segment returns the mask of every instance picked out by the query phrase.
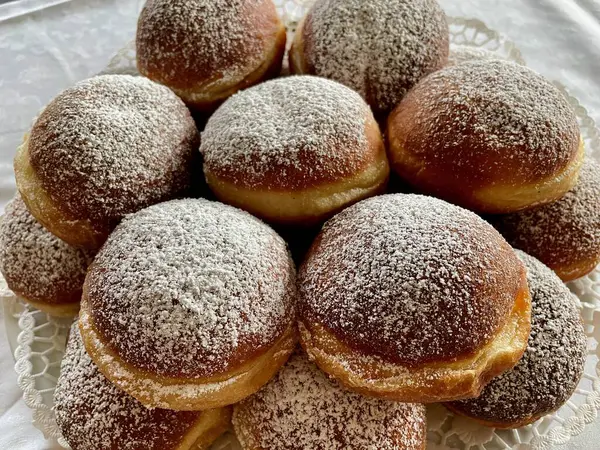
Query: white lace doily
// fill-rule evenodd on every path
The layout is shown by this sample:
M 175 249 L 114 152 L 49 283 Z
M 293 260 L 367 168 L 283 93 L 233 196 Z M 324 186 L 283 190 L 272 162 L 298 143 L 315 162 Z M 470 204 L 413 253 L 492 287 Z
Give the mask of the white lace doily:
M 596 420 L 600 409 L 600 268 L 591 274 L 568 285 L 581 300 L 582 310 L 589 345 L 585 373 L 573 397 L 558 411 L 528 426 L 515 430 L 498 430 L 481 426 L 466 418 L 455 416 L 440 405 L 428 406 L 428 449 L 439 450 L 443 449 L 486 450 L 506 449 L 523 450 L 545 450 L 568 442 L 572 436 L 580 434 L 586 425 Z M 4 303 L 6 327 L 16 360 L 15 368 L 25 402 L 33 411 L 33 423 L 49 439 L 56 440 L 63 448 L 70 448 L 60 434 L 52 409 L 54 388 L 56 384 L 70 321 L 51 317 L 24 304 L 7 289 L 4 280 L 0 278 L 0 295 Z M 449 17 L 452 43 L 487 48 L 508 59 L 524 64 L 521 54 L 514 44 L 478 20 Z M 555 83 L 573 106 L 578 118 L 588 155 L 600 160 L 600 141 L 597 128 L 585 109 L 560 83 Z M 275 0 L 291 34 L 311 0 Z M 109 64 L 105 72 L 136 74 L 134 46 L 130 44 L 119 52 Z M 226 434 L 213 446 L 213 450 L 240 450 L 232 434 Z

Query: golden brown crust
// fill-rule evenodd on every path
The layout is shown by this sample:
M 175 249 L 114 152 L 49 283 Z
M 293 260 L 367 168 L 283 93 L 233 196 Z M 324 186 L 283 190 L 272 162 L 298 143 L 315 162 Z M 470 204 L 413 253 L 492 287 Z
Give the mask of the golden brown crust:
M 204 156 L 204 171 L 209 185 L 219 199 L 249 211 L 272 222 L 288 224 L 305 224 L 317 223 L 352 203 L 383 191 L 387 183 L 389 168 L 385 148 L 378 125 L 369 109 L 360 96 L 338 83 L 314 77 L 302 76 L 275 80 L 245 91 L 231 98 L 211 117 L 203 134 L 201 150 Z
M 195 110 L 212 111 L 224 100 L 238 91 L 278 75 L 281 69 L 286 40 L 286 30 L 278 15 L 272 0 L 236 0 L 231 2 L 195 0 L 186 2 L 174 0 L 153 0 L 146 3 L 138 20 L 136 43 L 137 66 L 140 73 L 160 83 L 168 86 Z
M 271 377 L 286 360 L 295 343 L 295 269 L 284 241 L 269 227 L 251 215 L 230 206 L 201 199 L 187 199 L 162 203 L 145 209 L 124 219 L 111 235 L 89 269 L 84 286 L 80 322 L 83 337 L 92 358 L 109 379 L 148 406 L 187 410 L 206 409 L 233 403 L 255 391 Z
M 207 180 L 217 198 L 221 201 L 241 208 L 274 224 L 289 225 L 301 227 L 310 227 L 321 223 L 350 205 L 365 198 L 385 193 L 388 179 L 389 169 L 387 159 L 383 158 L 378 164 L 374 164 L 363 172 L 348 178 L 342 182 L 325 185 L 301 191 L 275 192 L 266 189 L 262 190 L 247 190 L 222 181 L 207 173 Z
M 298 76 L 274 80 L 248 90 L 233 97 L 218 110 L 209 120 L 202 136 L 201 152 L 204 156 L 205 173 L 226 182 L 248 189 L 264 189 L 277 192 L 295 191 L 314 188 L 341 181 L 369 168 L 371 164 L 386 159 L 385 148 L 379 126 L 365 102 L 354 92 L 338 83 L 311 76 Z
M 487 381 L 516 363 L 525 348 L 528 336 L 530 304 L 524 265 L 493 227 L 471 212 L 431 197 L 397 194 L 377 197 L 362 201 L 338 214 L 324 226 L 299 271 L 299 314 L 302 345 L 324 370 L 354 390 L 401 401 L 433 402 L 445 398 L 460 398 L 476 395 Z
M 55 316 L 71 317 L 77 314 L 87 268 L 93 258 L 93 253 L 72 246 L 62 241 L 42 226 L 29 211 L 21 197 L 17 195 L 6 207 L 0 225 L 0 269 L 9 288 L 22 299 L 36 308 Z
M 417 335 L 419 329 L 418 322 L 426 317 L 420 318 L 414 317 L 415 324 L 406 327 L 414 331 L 407 335 L 406 329 L 391 330 L 391 335 L 386 335 L 386 340 L 404 340 L 411 344 L 417 338 L 423 347 L 431 345 L 430 341 L 434 340 L 438 349 L 435 353 L 418 356 L 397 354 L 392 348 L 382 348 L 382 342 L 368 338 L 368 309 L 357 306 L 357 314 L 344 318 L 345 324 L 354 323 L 341 328 L 314 311 L 304 310 L 306 316 L 305 327 L 311 329 L 310 324 L 315 324 L 359 352 L 368 355 L 378 355 L 389 363 L 417 367 L 424 363 L 450 362 L 470 357 L 491 340 L 493 335 L 505 327 L 509 316 L 504 313 L 511 311 L 514 302 L 523 288 L 522 280 L 524 273 L 523 266 L 511 258 L 503 258 L 496 267 L 467 275 L 466 278 L 479 284 L 476 294 L 477 300 L 469 299 L 457 307 L 449 305 L 435 310 L 436 323 L 447 324 L 447 328 L 442 332 L 451 336 L 461 334 L 462 338 L 460 342 L 454 342 L 452 338 L 448 339 L 439 336 Z M 392 297 L 385 301 L 381 300 L 377 307 L 377 313 L 385 317 L 395 317 L 398 313 L 396 299 Z M 322 235 L 315 240 L 305 259 L 305 264 L 310 264 L 311 258 L 318 258 L 319 247 Z M 343 265 L 342 261 L 338 267 L 331 266 L 331 271 L 324 271 L 319 278 L 318 283 L 327 283 Z M 501 275 L 494 284 L 479 283 L 490 269 L 496 271 Z M 428 281 L 433 292 L 439 288 L 433 286 L 438 280 L 432 279 Z M 475 320 L 470 310 L 474 308 L 481 308 Z M 304 291 L 304 296 L 318 295 L 313 291 Z M 464 285 L 465 292 L 472 290 L 467 281 Z M 300 284 L 304 278 L 304 271 L 300 269 Z M 488 301 L 495 298 L 494 305 Z M 445 288 L 442 279 L 441 289 Z
M 360 178 L 361 172 L 368 172 L 371 168 L 379 166 L 376 171 L 376 180 L 373 185 L 379 184 L 389 173 L 386 151 L 380 129 L 370 110 L 365 107 L 364 118 L 364 142 L 354 142 L 350 140 L 340 141 L 340 137 L 336 135 L 329 136 L 327 140 L 320 143 L 320 148 L 323 153 L 333 155 L 342 155 L 342 158 L 321 159 L 318 155 L 307 152 L 299 152 L 297 161 L 291 168 L 286 161 L 273 159 L 264 170 L 260 167 L 263 163 L 259 161 L 255 161 L 256 166 L 249 169 L 248 165 L 228 166 L 219 166 L 217 162 L 205 166 L 207 175 L 217 178 L 226 183 L 230 183 L 249 190 L 283 193 L 316 190 L 323 187 L 326 191 L 328 185 L 342 184 L 348 182 L 351 186 L 353 177 Z M 261 175 L 260 179 L 250 179 L 249 172 L 260 171 Z M 284 152 L 295 149 L 279 149 Z
M 51 101 L 34 123 L 30 134 L 15 160 L 18 187 L 24 199 L 37 219 L 66 242 L 89 248 L 97 248 L 123 217 L 150 205 L 185 195 L 192 186 L 192 168 L 197 158 L 198 132 L 189 111 L 181 100 L 170 90 L 145 78 L 125 75 L 101 75 L 80 82 L 64 91 Z
M 92 222 L 74 217 L 64 210 L 58 203 L 54 201 L 44 189 L 39 178 L 31 165 L 28 147 L 29 137 L 25 136 L 24 141 L 17 151 L 14 162 L 14 167 L 17 186 L 23 200 L 34 217 L 47 229 L 62 240 L 74 246 L 86 248 L 92 250 L 97 250 L 107 238 L 110 232 L 109 227 L 97 222 Z
M 77 316 L 80 308 L 79 298 L 68 303 L 54 304 L 50 304 L 29 299 L 26 297 L 13 290 L 19 297 L 34 308 L 44 312 L 52 316 L 57 317 L 71 318 Z
M 505 326 L 497 332 L 492 340 L 472 354 L 444 362 L 443 356 L 438 362 L 430 362 L 416 367 L 390 363 L 381 359 L 350 348 L 322 325 L 304 320 L 300 322 L 300 342 L 306 351 L 322 370 L 332 376 L 347 388 L 359 393 L 395 401 L 428 403 L 476 397 L 490 380 L 511 368 L 517 363 L 525 350 L 530 328 L 530 316 L 531 300 L 524 274 L 523 274 L 521 290 L 516 299 L 514 308 Z
M 597 206 L 600 202 L 600 165 L 588 157 L 581 168 L 577 185 L 560 199 L 553 203 L 524 211 L 506 215 L 490 217 L 489 221 L 499 230 L 510 244 L 537 258 L 557 273 L 563 281 L 567 282 L 585 275 L 594 269 L 600 262 L 600 211 Z
M 520 428 L 533 423 L 545 415 L 550 414 L 552 410 L 547 413 L 536 415 L 531 416 L 520 421 L 510 424 L 501 422 L 489 421 L 474 417 L 466 415 L 457 408 L 450 402 L 444 404 L 444 406 L 453 413 L 461 416 L 468 417 L 473 420 L 482 425 L 493 428 L 503 429 L 507 429 Z
M 319 0 L 312 7 L 297 28 L 289 55 L 290 70 L 296 74 L 310 74 L 335 80 L 357 91 L 371 107 L 378 118 L 383 118 L 421 78 L 443 67 L 446 63 L 449 51 L 449 36 L 446 18 L 437 0 L 378 0 L 367 2 L 360 0 L 346 0 L 342 8 L 335 1 Z
M 232 422 L 239 441 L 244 450 L 306 450 L 363 450 L 369 448 L 396 450 L 425 450 L 427 430 L 424 405 L 393 402 L 367 397 L 350 392 L 328 377 L 313 364 L 303 352 L 297 351 L 275 377 L 259 392 L 236 405 Z
M 451 410 L 470 417 L 487 425 L 491 424 L 504 428 L 516 428 L 532 422 L 543 416 L 556 410 L 570 398 L 579 383 L 584 370 L 587 353 L 587 341 L 577 299 L 557 276 L 554 272 L 533 257 L 517 250 L 518 255 L 527 267 L 527 277 L 532 299 L 531 330 L 526 351 L 515 367 L 492 380 L 476 398 L 453 402 L 447 405 Z
M 258 391 L 283 365 L 296 346 L 297 339 L 295 327 L 290 325 L 277 342 L 263 353 L 233 369 L 212 377 L 176 378 L 163 376 L 136 368 L 121 359 L 102 338 L 96 329 L 90 314 L 88 304 L 84 297 L 81 308 L 79 326 L 87 351 L 99 369 L 110 381 L 149 408 L 164 408 L 181 411 L 191 411 L 213 409 L 234 404 Z
M 585 276 L 591 273 L 600 263 L 600 254 L 595 256 L 591 256 L 585 259 L 581 258 L 579 262 L 574 264 L 561 267 L 554 270 L 560 278 L 565 282 L 569 282 Z
M 388 126 L 388 150 L 391 167 L 400 178 L 417 190 L 452 202 L 476 211 L 491 214 L 504 214 L 533 208 L 554 202 L 560 199 L 564 193 L 575 186 L 577 182 L 577 173 L 583 160 L 584 153 L 582 145 L 573 160 L 564 170 L 558 172 L 546 179 L 529 183 L 523 183 L 517 186 L 514 179 L 510 179 L 510 174 L 514 167 L 506 169 L 505 181 L 499 182 L 491 182 L 470 187 L 464 181 L 472 172 L 468 169 L 461 175 L 465 177 L 459 182 L 450 164 L 438 163 L 430 164 L 407 155 L 394 137 L 396 133 Z M 494 164 L 505 159 L 501 158 L 492 162 L 480 161 L 467 166 L 471 167 L 480 164 Z
M 568 103 L 557 89 L 538 75 L 526 68 L 506 61 L 473 61 L 444 69 L 424 79 L 403 100 L 388 118 L 387 140 L 391 165 L 400 176 L 421 191 L 481 212 L 502 213 L 520 210 L 554 201 L 574 186 L 583 155 L 576 118 Z
M 260 343 L 257 336 L 240 339 L 234 348 L 227 351 L 220 349 L 219 359 L 214 358 L 214 349 L 204 350 L 196 343 L 194 348 L 195 364 L 187 377 L 183 374 L 183 367 L 172 366 L 163 368 L 164 374 L 157 375 L 158 381 L 167 380 L 167 384 L 173 384 L 178 380 L 196 380 L 196 384 L 225 381 L 235 374 L 245 373 L 251 370 L 254 361 L 262 360 L 265 354 L 281 346 L 285 347 L 293 334 L 290 324 L 293 320 L 294 315 L 287 307 L 286 318 L 272 325 L 270 340 Z M 149 351 L 139 352 L 132 343 L 123 341 L 123 335 L 132 336 L 127 324 L 114 320 L 115 316 L 131 314 L 126 308 L 117 309 L 113 306 L 123 300 L 108 296 L 107 298 L 92 297 L 89 292 L 94 292 L 98 297 L 99 288 L 105 280 L 98 281 L 98 277 L 112 269 L 101 266 L 95 260 L 89 267 L 81 301 L 82 307 L 89 315 L 89 324 L 94 329 L 90 333 L 103 342 L 102 347 L 122 361 L 122 365 L 137 373 L 151 372 L 156 355 Z M 188 347 L 195 344 L 191 342 L 182 343 L 182 339 L 172 338 L 173 342 L 171 352 L 176 357 L 184 358 L 193 351 Z M 289 277 L 284 301 L 291 304 L 295 301 L 294 273 L 288 274 L 277 272 L 274 277 Z M 184 305 L 185 313 L 190 316 L 203 314 L 203 310 L 186 309 Z M 109 320 L 104 313 L 112 302 L 112 314 Z M 253 298 L 255 302 L 265 302 L 264 298 L 258 293 Z M 226 370 L 219 372 L 214 368 L 225 366 Z M 181 311 L 172 310 L 171 314 L 182 315 Z M 249 316 L 249 311 L 245 311 L 242 316 Z M 139 333 L 134 336 L 143 340 Z M 127 354 L 118 357 L 119 352 Z M 118 346 L 110 344 L 115 341 Z M 228 327 L 234 327 L 231 322 Z M 195 318 L 190 317 L 189 322 Z
M 124 219 L 111 235 L 87 272 L 82 301 L 88 305 L 93 324 L 101 337 L 123 361 L 143 371 L 154 372 L 168 378 L 188 378 L 207 379 L 237 370 L 260 356 L 277 343 L 295 320 L 296 281 L 295 268 L 283 239 L 272 229 L 251 215 L 230 206 L 201 199 L 186 199 L 157 204 Z
M 54 407 L 57 423 L 70 446 L 74 450 L 121 450 L 125 448 L 151 450 L 178 450 L 207 449 L 211 443 L 230 426 L 231 408 L 214 409 L 200 412 L 174 411 L 156 408 L 150 409 L 146 408 L 135 399 L 116 387 L 102 375 L 85 350 L 77 324 L 71 328 L 66 351 L 61 367 L 61 372 L 54 395 Z
M 520 290 L 524 269 L 513 250 L 489 224 L 470 212 L 429 197 L 397 194 L 377 197 L 363 201 L 343 211 L 328 222 L 314 242 L 299 272 L 300 316 L 306 323 L 318 323 L 350 347 L 364 354 L 377 356 L 390 363 L 417 367 L 428 362 L 450 361 L 471 355 L 488 342 L 504 327 Z
M 208 184 L 219 200 L 246 210 L 273 223 L 309 226 L 320 223 L 352 204 L 365 198 L 385 193 L 389 174 L 389 166 L 383 141 L 377 124 L 371 115 L 365 125 L 365 134 L 367 138 L 367 147 L 358 169 L 353 170 L 355 163 L 343 164 L 337 167 L 348 172 L 343 174 L 335 174 L 335 167 L 322 167 L 322 171 L 317 170 L 309 171 L 309 167 L 320 167 L 301 157 L 297 174 L 291 174 L 287 177 L 281 177 L 282 169 L 273 164 L 258 186 L 244 187 L 244 167 L 234 168 L 226 173 L 214 172 L 207 168 L 205 172 Z M 355 156 L 353 152 L 348 152 L 348 158 Z M 279 186 L 283 181 L 287 186 Z

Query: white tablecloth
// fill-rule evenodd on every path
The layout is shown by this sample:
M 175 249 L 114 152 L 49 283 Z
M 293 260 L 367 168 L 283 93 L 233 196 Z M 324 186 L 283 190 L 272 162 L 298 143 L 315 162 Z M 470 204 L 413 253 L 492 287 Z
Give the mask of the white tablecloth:
M 38 110 L 64 88 L 101 70 L 112 54 L 133 37 L 137 15 L 143 0 L 21 0 L 16 4 L 0 5 L 0 209 L 14 193 L 12 160 L 15 150 Z M 454 16 L 474 17 L 484 21 L 488 26 L 506 35 L 519 46 L 528 65 L 550 78 L 561 81 L 582 103 L 596 121 L 600 121 L 600 2 L 596 0 L 440 0 L 447 13 Z M 31 413 L 24 404 L 16 384 L 12 355 L 4 339 L 5 332 L 0 308 L 0 427 L 0 450 L 46 450 L 52 448 L 31 425 Z M 567 445 L 563 449 L 600 449 L 600 422 Z M 40 3 L 51 3 L 56 5 L 23 15 L 23 10 L 38 8 Z

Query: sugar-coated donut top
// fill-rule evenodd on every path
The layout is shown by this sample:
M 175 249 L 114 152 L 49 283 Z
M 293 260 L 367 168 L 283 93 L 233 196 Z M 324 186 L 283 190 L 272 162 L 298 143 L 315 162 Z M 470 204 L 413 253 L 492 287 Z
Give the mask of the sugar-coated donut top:
M 124 219 L 109 238 L 90 268 L 86 282 L 87 296 L 94 325 L 102 338 L 117 352 L 121 359 L 139 369 L 171 377 L 205 377 L 236 369 L 252 358 L 262 354 L 278 339 L 294 320 L 295 286 L 295 271 L 284 241 L 269 227 L 251 215 L 229 206 L 204 200 L 176 200 L 150 207 Z
M 202 134 L 201 152 L 204 156 L 205 170 L 236 185 L 248 188 L 292 189 L 307 188 L 322 182 L 337 181 L 359 170 L 374 159 L 374 153 L 369 147 L 365 130 L 367 119 L 372 117 L 369 108 L 357 93 L 337 82 L 310 76 L 293 76 L 270 81 L 238 93 L 226 101 L 209 120 Z
M 306 356 L 298 351 L 275 377 L 255 395 L 245 400 L 234 412 L 234 425 L 239 438 L 249 448 L 301 450 L 305 449 L 324 450 L 345 450 L 374 448 L 382 450 L 421 449 L 426 441 L 425 412 L 423 405 L 394 402 L 366 397 L 344 390 L 335 382 L 328 379 Z
M 136 42 L 138 65 L 143 73 L 148 73 L 154 79 L 177 89 L 200 89 L 205 85 L 231 79 L 242 79 L 258 68 L 275 42 L 267 38 L 275 33 L 281 26 L 272 0 L 148 0 L 139 17 Z
M 492 218 L 494 224 L 513 246 L 541 259 L 547 264 L 557 269 L 565 269 L 573 266 L 574 262 L 587 258 L 595 259 L 600 251 L 600 182 L 600 165 L 588 156 L 581 168 L 577 185 L 556 202 L 526 211 Z
M 492 227 L 473 213 L 435 198 L 416 195 L 397 194 L 380 196 L 360 202 L 337 215 L 327 223 L 313 245 L 299 273 L 300 318 L 303 322 L 320 324 L 351 348 L 367 356 L 377 356 L 388 362 L 413 366 L 435 361 L 449 361 L 474 352 L 490 341 L 506 322 L 522 285 L 524 270 L 512 249 Z
M 0 269 L 10 287 L 13 291 L 29 300 L 51 304 L 79 302 L 87 268 L 94 256 L 91 252 L 75 248 L 56 237 L 44 228 L 29 212 L 21 197 L 17 196 L 6 207 L 4 216 L 0 224 Z
M 477 47 L 466 45 L 450 45 L 450 52 L 448 60 L 448 65 L 454 65 L 475 60 L 483 60 L 506 59 L 500 54 L 482 47 Z
M 116 387 L 103 376 L 86 352 L 77 323 L 71 327 L 66 351 L 61 366 L 61 372 L 54 395 L 54 407 L 57 422 L 65 438 L 73 450 L 162 450 L 175 449 L 189 429 L 199 417 L 202 412 L 188 412 L 146 408 L 135 399 Z
M 189 187 L 191 163 L 198 145 L 198 133 L 191 115 L 181 100 L 169 89 L 144 78 L 125 75 L 102 75 L 81 82 L 59 94 L 43 111 L 32 128 L 28 143 L 31 164 L 44 189 L 54 201 L 67 211 L 70 217 L 104 223 L 110 222 L 114 225 L 122 216 L 163 200 L 170 199 Z
M 478 398 L 451 403 L 457 408 L 483 420 L 511 424 L 551 412 L 563 404 L 572 394 L 583 372 L 586 357 L 587 341 L 579 312 L 577 299 L 561 281 L 554 272 L 534 258 L 518 250 L 518 255 L 527 267 L 529 285 L 532 298 L 532 327 L 527 349 L 517 366 L 492 380 L 484 389 Z
M 429 170 L 436 168 L 463 190 L 499 184 L 508 185 L 540 182 L 554 177 L 573 162 L 578 152 L 580 133 L 575 115 L 567 100 L 555 86 L 532 70 L 512 62 L 501 60 L 481 60 L 468 62 L 445 68 L 428 76 L 409 93 L 390 117 L 388 124 L 398 132 L 393 134 L 399 148 L 419 161 Z
M 359 92 L 377 113 L 391 110 L 414 85 L 424 76 L 443 66 L 448 54 L 449 31 L 444 13 L 436 0 L 318 0 L 307 15 L 302 32 L 305 49 L 303 54 L 311 73 L 338 81 Z

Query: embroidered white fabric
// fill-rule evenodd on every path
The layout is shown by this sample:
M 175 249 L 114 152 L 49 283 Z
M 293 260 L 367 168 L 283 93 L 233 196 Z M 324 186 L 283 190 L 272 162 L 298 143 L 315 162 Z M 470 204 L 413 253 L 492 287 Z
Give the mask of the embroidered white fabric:
M 466 418 L 456 417 L 440 405 L 428 407 L 428 449 L 439 450 L 448 448 L 489 450 L 502 449 L 524 450 L 529 449 L 545 450 L 567 443 L 572 437 L 581 433 L 587 425 L 595 421 L 600 409 L 600 268 L 589 275 L 568 285 L 580 299 L 589 343 L 588 357 L 584 375 L 574 395 L 561 409 L 531 425 L 515 430 L 499 430 L 483 427 Z M 64 448 L 70 448 L 60 434 L 52 409 L 52 399 L 65 346 L 66 336 L 71 321 L 49 316 L 26 305 L 7 289 L 5 281 L 0 276 L 0 296 L 3 300 L 6 328 L 16 361 L 15 367 L 25 403 L 33 410 L 33 423 L 49 440 L 54 440 Z M 513 43 L 477 19 L 450 18 L 452 43 L 487 48 L 509 59 L 525 64 L 520 51 Z M 577 115 L 588 154 L 600 160 L 600 138 L 595 124 L 579 101 L 568 93 L 561 83 L 556 84 L 572 105 Z M 312 0 L 275 0 L 291 32 Z M 134 46 L 130 44 L 118 52 L 104 71 L 112 73 L 136 73 Z M 213 445 L 212 450 L 241 450 L 234 437 L 230 432 Z

